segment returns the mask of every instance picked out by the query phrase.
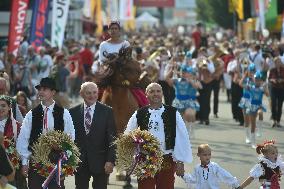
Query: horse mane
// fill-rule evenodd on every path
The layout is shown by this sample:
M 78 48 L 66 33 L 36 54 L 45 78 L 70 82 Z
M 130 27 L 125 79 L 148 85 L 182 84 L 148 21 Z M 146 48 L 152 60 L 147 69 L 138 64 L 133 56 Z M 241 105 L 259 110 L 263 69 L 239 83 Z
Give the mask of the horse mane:
M 103 87 L 109 86 L 111 84 L 112 78 L 114 74 L 117 69 L 121 68 L 121 66 L 127 64 L 127 62 L 134 61 L 134 60 L 132 57 L 132 47 L 130 47 L 122 46 L 118 53 L 109 53 L 105 51 L 103 52 L 103 56 L 104 56 L 109 60 L 112 62 L 108 64 L 107 63 L 106 68 L 102 74 L 98 77 L 97 82 L 98 86 Z
M 132 59 L 132 47 L 128 46 L 130 47 L 122 46 L 118 53 L 109 53 L 105 51 L 104 50 L 103 55 L 109 60 L 113 60 L 118 56 L 118 59 L 115 61 L 114 61 L 114 65 L 117 65 L 117 63 L 119 64 L 124 63 Z

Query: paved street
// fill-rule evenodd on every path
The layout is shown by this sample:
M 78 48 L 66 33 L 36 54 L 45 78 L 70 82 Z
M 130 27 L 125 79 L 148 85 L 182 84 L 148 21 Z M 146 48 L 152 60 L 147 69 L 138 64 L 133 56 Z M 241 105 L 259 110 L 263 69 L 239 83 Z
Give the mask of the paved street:
M 196 138 L 192 140 L 194 159 L 193 164 L 186 165 L 186 171 L 191 171 L 194 166 L 200 161 L 196 155 L 197 151 L 197 146 L 202 143 L 207 143 L 211 145 L 212 149 L 212 161 L 220 164 L 224 168 L 229 171 L 238 178 L 242 182 L 248 175 L 250 170 L 257 161 L 257 155 L 254 149 L 244 143 L 244 129 L 232 120 L 231 107 L 225 100 L 225 94 L 221 94 L 219 113 L 220 118 L 216 119 L 211 116 L 211 126 L 200 125 L 196 124 L 195 131 Z M 267 139 L 275 139 L 279 150 L 279 154 L 284 154 L 284 136 L 283 138 L 284 128 L 271 128 L 271 121 L 269 120 L 270 112 L 264 113 L 265 123 L 263 130 L 263 136 L 257 139 L 257 143 Z M 115 174 L 111 174 L 109 189 L 121 189 L 124 183 L 115 181 Z M 176 178 L 176 179 L 175 189 L 187 188 L 181 178 Z M 66 189 L 74 189 L 74 179 L 71 177 L 66 179 Z M 255 180 L 247 189 L 257 189 L 258 184 Z M 134 188 L 137 188 L 137 184 L 135 179 L 132 179 Z M 230 187 L 222 185 L 221 189 L 226 189 Z M 282 181 L 280 185 L 284 188 L 284 181 Z M 266 97 L 265 99 L 266 104 L 267 106 Z M 283 121 L 281 125 L 284 125 Z

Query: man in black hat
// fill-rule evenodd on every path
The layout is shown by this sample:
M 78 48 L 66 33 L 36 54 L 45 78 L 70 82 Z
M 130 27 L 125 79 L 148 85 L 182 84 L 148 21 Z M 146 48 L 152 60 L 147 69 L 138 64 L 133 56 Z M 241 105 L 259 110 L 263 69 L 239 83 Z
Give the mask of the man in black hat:
M 74 140 L 75 136 L 75 132 L 73 122 L 70 114 L 68 110 L 63 108 L 56 104 L 53 98 L 57 91 L 55 81 L 51 78 L 44 78 L 39 82 L 41 83 L 35 87 L 38 91 L 38 96 L 41 102 L 39 105 L 27 113 L 26 117 L 24 118 L 20 133 L 18 139 L 16 148 L 19 153 L 21 157 L 23 166 L 22 171 L 23 174 L 28 177 L 28 184 L 29 188 L 33 189 L 42 188 L 41 186 L 45 179 L 36 172 L 29 161 L 29 159 L 32 153 L 32 148 L 33 144 L 37 141 L 40 135 L 54 130 L 63 131 L 66 133 Z M 48 189 L 55 189 L 59 188 L 55 182 L 51 182 Z M 61 188 L 65 189 L 64 188 L 64 181 L 62 181 Z

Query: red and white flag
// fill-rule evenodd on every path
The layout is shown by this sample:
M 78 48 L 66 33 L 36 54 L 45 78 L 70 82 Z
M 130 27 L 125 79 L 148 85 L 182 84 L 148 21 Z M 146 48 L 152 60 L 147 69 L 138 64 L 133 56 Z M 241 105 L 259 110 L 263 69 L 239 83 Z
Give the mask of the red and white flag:
M 130 20 L 134 18 L 133 14 L 134 8 L 133 0 L 121 0 L 119 3 L 119 14 L 120 20 Z
M 27 13 L 27 11 L 29 0 L 13 0 L 12 3 L 11 13 L 10 18 L 9 35 L 8 40 L 8 53 L 13 53 L 16 57 L 18 53 L 18 49 L 22 39 L 22 37 L 24 30 L 24 26 Z

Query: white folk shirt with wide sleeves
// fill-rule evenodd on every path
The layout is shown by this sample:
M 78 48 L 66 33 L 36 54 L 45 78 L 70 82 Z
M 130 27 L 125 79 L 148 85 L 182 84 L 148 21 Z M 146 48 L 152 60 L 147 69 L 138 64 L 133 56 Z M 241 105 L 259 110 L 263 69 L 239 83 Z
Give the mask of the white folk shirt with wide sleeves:
M 163 121 L 161 116 L 165 109 L 163 105 L 160 109 L 148 109 L 150 114 L 149 123 L 148 127 L 150 132 L 160 141 L 160 145 L 161 149 L 164 153 L 164 154 L 168 154 L 172 153 L 172 154 L 174 161 L 181 161 L 187 163 L 191 163 L 192 161 L 192 155 L 191 144 L 189 140 L 189 136 L 184 122 L 179 112 L 177 110 L 176 115 L 176 133 L 175 144 L 174 149 L 168 150 L 166 150 L 165 137 L 164 126 Z M 127 125 L 127 127 L 124 133 L 127 133 L 137 128 L 137 126 L 138 128 L 136 114 L 137 116 L 137 110 L 132 116 L 129 121 Z
M 192 174 L 186 173 L 183 177 L 183 178 L 188 185 L 189 189 L 190 188 L 195 185 L 194 189 L 220 189 L 220 182 L 222 182 L 234 188 L 236 188 L 240 186 L 238 181 L 236 177 L 234 177 L 227 171 L 221 167 L 216 163 L 212 162 L 208 163 L 208 168 L 202 168 L 200 164 L 196 165 Z
M 23 166 L 24 165 L 28 165 L 28 161 L 31 154 L 31 153 L 28 149 L 30 136 L 32 127 L 32 111 L 30 110 L 26 115 L 23 121 L 20 133 L 17 141 L 16 148 L 21 157 Z M 64 109 L 63 119 L 64 121 L 64 132 L 70 136 L 74 142 L 75 138 L 75 131 L 71 115 L 67 109 Z M 48 129 L 50 131 L 54 130 L 54 118 L 52 113 L 54 108 L 55 102 L 47 108 L 49 108 L 47 115 L 47 119 Z M 44 111 L 46 107 L 46 106 L 42 105 L 43 109 Z M 44 130 L 43 128 L 43 132 L 44 134 Z

